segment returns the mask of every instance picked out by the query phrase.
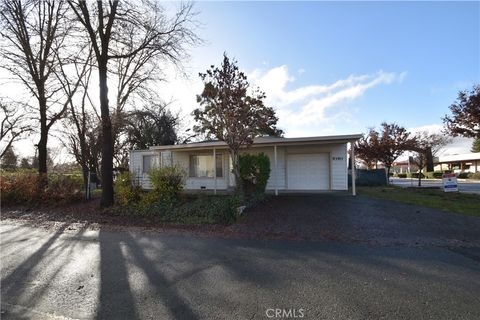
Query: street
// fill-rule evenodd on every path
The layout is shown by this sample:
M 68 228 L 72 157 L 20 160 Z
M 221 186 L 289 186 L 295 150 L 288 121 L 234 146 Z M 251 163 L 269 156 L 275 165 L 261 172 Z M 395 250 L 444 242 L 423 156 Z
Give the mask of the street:
M 480 318 L 480 249 L 466 244 L 456 247 L 374 245 L 357 243 L 325 241 L 319 242 L 272 240 L 231 240 L 185 236 L 170 236 L 154 233 L 127 231 L 92 230 L 74 224 L 60 223 L 53 228 L 35 228 L 14 220 L 3 220 L 0 225 L 2 266 L 1 271 L 2 319 L 264 319 L 268 319 L 272 309 L 288 310 L 307 319 L 476 319 Z
M 459 191 L 462 192 L 467 193 L 480 194 L 480 181 L 476 180 L 472 181 L 464 180 L 458 180 Z M 392 178 L 390 181 L 395 185 L 404 187 L 408 187 L 412 186 L 414 187 L 418 186 L 418 179 L 400 178 L 402 179 L 396 178 Z M 421 182 L 422 187 L 437 187 L 442 188 L 442 180 L 438 179 L 422 179 Z

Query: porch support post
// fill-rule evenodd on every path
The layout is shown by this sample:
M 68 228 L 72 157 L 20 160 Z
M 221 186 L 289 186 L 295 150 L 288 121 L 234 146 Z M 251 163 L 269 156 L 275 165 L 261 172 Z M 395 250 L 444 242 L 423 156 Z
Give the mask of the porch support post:
M 277 167 L 278 169 L 277 162 L 277 147 L 278 146 L 274 145 L 274 168 L 275 172 L 274 174 L 275 180 L 274 178 L 275 188 L 275 195 L 278 196 L 278 172 Z
M 217 149 L 213 148 L 213 167 L 214 185 L 214 193 L 216 196 L 217 192 L 217 182 L 216 165 L 216 150 Z
M 356 181 L 355 164 L 355 155 L 354 146 L 355 146 L 354 142 L 351 142 L 351 167 L 352 185 L 352 195 L 355 196 L 356 196 Z

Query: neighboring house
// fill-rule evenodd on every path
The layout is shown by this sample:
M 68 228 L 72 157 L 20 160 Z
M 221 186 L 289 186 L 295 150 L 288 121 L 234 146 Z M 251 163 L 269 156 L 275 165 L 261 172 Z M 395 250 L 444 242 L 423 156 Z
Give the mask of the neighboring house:
M 351 143 L 361 138 L 360 134 L 350 135 L 294 138 L 264 137 L 256 138 L 251 146 L 242 152 L 255 153 L 265 153 L 270 159 L 271 174 L 266 187 L 268 191 L 280 192 L 295 191 L 348 190 L 347 151 L 347 143 Z M 187 175 L 185 190 L 213 190 L 216 194 L 216 190 L 232 190 L 236 184 L 232 170 L 232 164 L 228 147 L 224 141 L 211 141 L 178 145 L 160 146 L 154 146 L 147 150 L 130 150 L 130 170 L 139 184 L 146 189 L 151 188 L 148 172 L 154 167 L 178 165 L 186 171 Z M 355 195 L 354 187 L 352 191 Z
M 476 172 L 480 172 L 480 153 L 468 153 L 466 154 L 462 154 L 439 156 L 438 159 L 434 159 L 435 166 L 435 170 L 443 171 L 444 170 L 451 170 L 457 173 L 466 172 L 474 173 Z
M 408 159 L 406 160 L 393 162 L 392 167 L 390 171 L 392 173 L 398 173 L 402 174 L 405 173 L 418 172 L 419 170 L 418 166 L 414 163 Z

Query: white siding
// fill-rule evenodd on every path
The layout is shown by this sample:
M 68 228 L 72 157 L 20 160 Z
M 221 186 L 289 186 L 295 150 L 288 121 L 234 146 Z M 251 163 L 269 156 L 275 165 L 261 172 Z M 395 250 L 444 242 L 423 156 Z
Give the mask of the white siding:
M 341 144 L 337 145 L 331 149 L 330 158 L 331 156 L 331 168 L 332 186 L 332 190 L 348 190 L 348 183 L 347 148 L 347 144 Z
M 159 153 L 154 151 L 148 150 L 131 150 L 130 153 L 130 164 L 129 169 L 133 177 L 134 182 L 140 184 L 142 188 L 149 189 L 151 188 L 151 183 L 149 178 L 148 173 L 143 173 L 143 156 L 149 155 L 151 156 L 155 156 L 159 157 Z M 159 158 L 154 160 L 155 161 L 153 165 L 159 165 Z
M 329 158 L 330 178 L 330 190 L 347 190 L 347 143 L 339 144 L 317 145 L 291 146 L 277 146 L 277 170 L 275 170 L 274 153 L 274 146 L 262 147 L 254 147 L 242 152 L 257 153 L 263 152 L 269 157 L 270 161 L 271 173 L 267 185 L 267 190 L 274 190 L 276 186 L 280 190 L 289 190 L 286 179 L 287 169 L 287 158 L 288 154 L 327 153 Z M 181 166 L 186 172 L 188 177 L 190 155 L 195 154 L 213 154 L 213 150 L 207 150 L 203 151 L 161 151 L 161 161 L 163 166 L 172 164 Z M 148 175 L 142 173 L 142 155 L 160 155 L 158 152 L 147 150 L 139 150 L 130 152 L 130 171 L 136 175 L 139 171 L 142 186 L 147 189 L 151 187 Z M 233 176 L 231 173 L 231 165 L 230 156 L 227 150 L 223 149 L 215 152 L 223 154 L 223 178 L 217 178 L 217 190 L 227 189 L 234 186 Z M 204 188 L 209 189 L 214 189 L 214 178 L 197 178 L 187 177 L 185 189 L 190 190 L 196 190 Z

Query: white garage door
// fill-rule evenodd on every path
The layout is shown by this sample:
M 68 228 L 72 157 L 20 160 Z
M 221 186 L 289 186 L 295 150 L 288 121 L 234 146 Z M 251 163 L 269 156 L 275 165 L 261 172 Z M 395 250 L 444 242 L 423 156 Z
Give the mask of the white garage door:
M 287 156 L 287 177 L 288 189 L 293 190 L 326 190 L 330 189 L 329 166 L 329 155 L 326 153 L 320 153 L 318 154 L 291 154 Z

